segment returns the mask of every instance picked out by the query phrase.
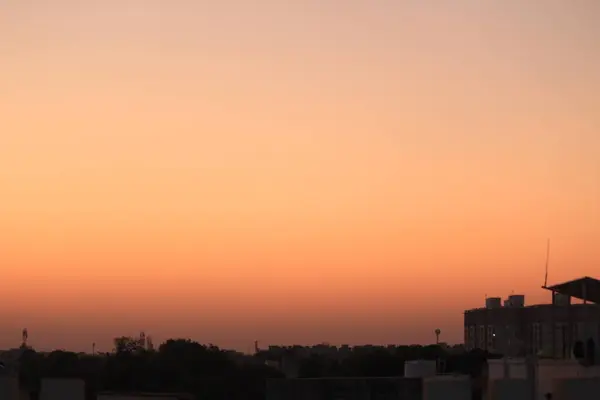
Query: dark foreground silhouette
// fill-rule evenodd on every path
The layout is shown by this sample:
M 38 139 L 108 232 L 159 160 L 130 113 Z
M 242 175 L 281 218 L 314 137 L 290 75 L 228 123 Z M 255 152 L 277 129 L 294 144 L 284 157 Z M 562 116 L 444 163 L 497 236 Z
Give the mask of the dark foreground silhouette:
M 82 378 L 85 382 L 89 398 L 93 398 L 97 391 L 142 392 L 184 392 L 194 395 L 198 399 L 265 399 L 266 380 L 272 378 L 284 378 L 283 374 L 277 369 L 266 365 L 267 361 L 277 358 L 266 349 L 250 357 L 183 339 L 168 340 L 156 350 L 147 350 L 137 345 L 136 339 L 120 338 L 115 340 L 116 350 L 112 353 L 90 355 L 59 351 L 43 354 L 29 348 L 23 349 L 20 359 L 19 368 L 21 385 L 34 393 L 39 390 L 41 378 Z M 352 352 L 342 358 L 328 355 L 310 355 L 297 360 L 297 373 L 299 377 L 368 377 L 403 376 L 404 361 L 415 359 L 432 359 L 443 360 L 444 372 L 451 372 L 469 374 L 475 377 L 482 371 L 487 355 L 481 352 L 466 352 L 437 346 L 402 346 L 391 348 L 369 348 Z M 283 351 L 293 352 L 293 347 Z

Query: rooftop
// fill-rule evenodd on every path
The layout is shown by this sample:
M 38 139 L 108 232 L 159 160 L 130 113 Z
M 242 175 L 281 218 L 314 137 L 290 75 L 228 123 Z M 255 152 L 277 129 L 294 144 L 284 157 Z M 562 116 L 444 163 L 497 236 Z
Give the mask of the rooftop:
M 507 307 L 491 308 L 481 307 L 470 309 L 464 310 L 464 314 L 483 312 L 487 311 L 490 312 L 495 312 L 499 313 L 504 312 L 511 313 L 509 312 L 517 313 L 523 310 L 538 309 L 555 307 L 550 303 L 543 303 L 541 304 L 536 304 L 526 305 L 522 307 Z M 588 300 L 588 304 L 575 304 L 571 303 L 570 307 L 584 308 L 587 307 L 597 307 L 597 305 Z
M 543 286 L 543 288 L 551 291 L 557 293 L 593 303 L 600 304 L 600 280 L 589 277 L 585 277 L 551 286 Z

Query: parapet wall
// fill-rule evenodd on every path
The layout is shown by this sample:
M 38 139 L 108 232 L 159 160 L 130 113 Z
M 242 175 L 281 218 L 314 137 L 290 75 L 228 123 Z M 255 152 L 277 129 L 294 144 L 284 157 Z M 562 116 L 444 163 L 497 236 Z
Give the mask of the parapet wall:
M 0 376 L 0 399 L 3 400 L 7 399 L 8 400 L 16 400 L 20 398 L 19 382 L 18 377 L 12 376 Z
M 78 379 L 48 379 L 42 379 L 39 400 L 85 400 L 85 381 Z

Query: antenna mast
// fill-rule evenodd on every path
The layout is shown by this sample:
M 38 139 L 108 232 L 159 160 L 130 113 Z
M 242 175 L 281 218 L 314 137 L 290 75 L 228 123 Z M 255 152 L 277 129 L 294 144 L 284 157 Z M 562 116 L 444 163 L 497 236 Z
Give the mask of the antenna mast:
M 28 331 L 26 327 L 25 329 L 22 330 L 22 342 L 21 347 L 23 348 L 27 348 L 28 335 Z
M 548 239 L 547 242 L 546 262 L 545 267 L 545 271 L 544 286 L 542 287 L 546 288 L 547 287 L 548 273 L 549 262 L 550 246 L 550 239 Z

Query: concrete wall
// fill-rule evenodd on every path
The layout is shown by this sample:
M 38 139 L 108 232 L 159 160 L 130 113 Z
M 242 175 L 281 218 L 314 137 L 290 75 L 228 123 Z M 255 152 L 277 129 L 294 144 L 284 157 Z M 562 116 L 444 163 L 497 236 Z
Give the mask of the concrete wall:
M 562 360 L 542 359 L 535 362 L 535 370 L 536 388 L 538 395 L 538 399 L 543 399 L 546 393 L 552 393 L 555 380 L 575 378 L 591 378 L 600 377 L 600 366 L 586 367 L 581 366 L 576 360 Z M 488 360 L 488 387 L 493 387 L 495 380 L 504 379 L 504 360 Z M 519 378 L 523 379 L 528 378 L 524 359 L 509 359 L 505 361 L 508 364 L 509 374 L 508 378 Z
M 266 400 L 294 400 L 309 399 L 320 400 L 322 390 L 320 380 L 314 379 L 275 379 L 267 381 Z
M 397 378 L 335 378 L 313 379 L 275 379 L 267 381 L 267 400 L 329 400 L 333 399 L 344 400 L 360 400 L 364 399 L 375 400 L 391 399 L 398 400 L 422 400 L 422 379 L 410 379 L 399 377 Z
M 526 379 L 497 379 L 492 382 L 488 388 L 488 397 L 485 399 L 494 400 L 531 400 L 532 386 L 531 382 Z
M 31 397 L 31 393 L 27 390 L 25 389 L 21 389 L 19 399 L 22 400 L 30 400 L 32 396 Z M 3 398 L 1 397 L 0 397 L 1 400 Z
M 554 381 L 553 390 L 553 400 L 597 400 L 600 396 L 600 378 L 576 378 L 572 379 L 559 379 Z
M 19 384 L 18 377 L 12 376 L 0 376 L 0 400 L 18 400 L 20 396 Z
M 159 396 L 144 396 L 124 395 L 98 395 L 96 400 L 178 400 L 177 397 Z
M 468 376 L 440 376 L 423 379 L 423 400 L 472 400 L 471 380 Z
M 53 379 L 47 378 L 41 380 L 40 400 L 85 400 L 85 384 L 83 380 L 77 379 Z
M 527 379 L 527 367 L 524 359 L 510 359 L 492 360 L 488 360 L 488 380 L 491 381 L 498 379 L 503 379 L 507 378 L 514 379 Z M 505 376 L 505 369 L 507 370 L 509 376 Z
M 538 388 L 540 394 L 552 392 L 554 384 L 554 380 L 559 379 L 585 377 L 600 377 L 600 366 L 588 367 L 584 367 L 574 360 L 540 360 L 538 366 L 537 372 Z

